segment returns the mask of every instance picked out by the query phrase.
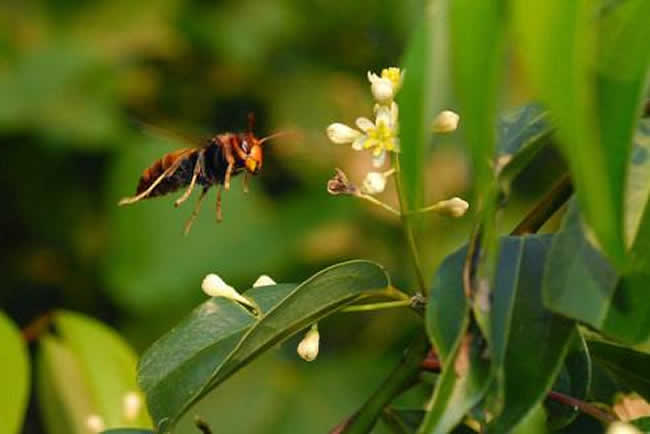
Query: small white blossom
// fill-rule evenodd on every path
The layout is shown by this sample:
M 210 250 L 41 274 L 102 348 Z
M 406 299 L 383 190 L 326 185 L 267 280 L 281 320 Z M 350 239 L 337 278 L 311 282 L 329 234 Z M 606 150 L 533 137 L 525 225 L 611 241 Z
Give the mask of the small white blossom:
M 130 422 L 136 419 L 142 407 L 142 399 L 137 392 L 130 392 L 125 394 L 123 398 L 123 414 L 125 419 Z
M 610 424 L 607 430 L 607 434 L 642 434 L 641 431 L 632 425 L 622 422 L 617 421 Z
M 312 327 L 305 335 L 299 344 L 297 348 L 297 352 L 301 358 L 309 362 L 315 360 L 318 355 L 319 349 L 319 342 L 320 338 L 319 333 L 317 327 Z
M 373 166 L 380 167 L 384 164 L 386 151 L 395 152 L 399 152 L 399 136 L 398 138 L 399 126 L 398 120 L 399 114 L 399 109 L 397 103 L 393 102 L 388 106 L 379 104 L 375 106 L 375 123 L 364 117 L 359 117 L 356 121 L 356 125 L 362 132 L 357 131 L 350 127 L 337 123 L 330 125 L 327 129 L 328 137 L 336 144 L 351 143 L 353 149 L 359 151 L 365 149 L 371 150 L 373 154 Z
M 384 191 L 386 184 L 386 178 L 384 174 L 379 172 L 369 172 L 366 176 L 362 184 L 361 189 L 363 193 L 374 195 L 372 194 L 378 194 Z
M 269 286 L 276 285 L 276 283 L 272 278 L 267 275 L 260 275 L 257 280 L 253 283 L 253 287 L 255 288 L 265 286 Z
M 461 217 L 465 214 L 469 207 L 469 203 L 459 197 L 455 197 L 448 200 L 442 201 L 438 203 L 439 209 L 440 212 L 448 215 L 454 217 Z
M 100 433 L 105 430 L 105 424 L 102 418 L 99 415 L 94 414 L 87 416 L 86 422 L 86 426 L 88 430 L 94 433 Z
M 247 299 L 238 293 L 234 288 L 227 284 L 217 275 L 211 273 L 206 276 L 203 281 L 201 286 L 204 293 L 209 296 L 214 297 L 221 297 L 236 301 L 247 306 L 255 308 L 255 306 Z
M 449 110 L 446 110 L 439 113 L 435 119 L 433 125 L 433 131 L 436 133 L 451 133 L 457 129 L 460 117 L 457 113 Z

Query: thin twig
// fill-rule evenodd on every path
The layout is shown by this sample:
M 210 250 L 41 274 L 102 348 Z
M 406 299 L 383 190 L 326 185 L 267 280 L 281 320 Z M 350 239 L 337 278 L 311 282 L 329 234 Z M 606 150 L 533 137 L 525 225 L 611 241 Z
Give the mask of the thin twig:
M 551 391 L 548 394 L 548 398 L 564 405 L 579 409 L 580 411 L 591 416 L 600 421 L 607 424 L 618 420 L 615 416 L 602 410 L 595 406 L 586 402 L 563 394 L 559 392 Z
M 524 218 L 512 231 L 511 235 L 522 235 L 536 233 L 569 199 L 573 193 L 573 187 L 569 175 L 564 175 L 542 199 Z

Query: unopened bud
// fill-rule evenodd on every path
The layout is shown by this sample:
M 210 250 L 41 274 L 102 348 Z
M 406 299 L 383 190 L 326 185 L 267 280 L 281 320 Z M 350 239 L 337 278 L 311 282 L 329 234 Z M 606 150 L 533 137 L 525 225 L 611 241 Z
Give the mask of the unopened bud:
M 370 194 L 378 194 L 384 191 L 386 184 L 386 178 L 383 173 L 375 172 L 369 172 L 366 176 L 362 184 L 361 189 L 363 193 Z
M 459 197 L 455 197 L 448 200 L 442 201 L 438 203 L 440 213 L 448 215 L 452 217 L 461 217 L 465 214 L 469 207 L 469 203 Z
M 105 430 L 105 424 L 102 418 L 99 415 L 94 414 L 87 416 L 86 422 L 86 426 L 89 431 L 93 433 L 100 433 Z
M 297 348 L 297 352 L 301 358 L 309 362 L 315 360 L 318 355 L 319 349 L 319 340 L 320 338 L 318 330 L 316 327 L 312 327 L 305 335 L 302 340 L 299 344 Z
M 139 412 L 142 407 L 142 400 L 137 392 L 130 392 L 124 395 L 123 402 L 123 414 L 125 419 L 130 422 L 135 420 L 137 417 Z
M 265 286 L 271 286 L 276 285 L 276 282 L 271 278 L 267 275 L 260 275 L 257 280 L 253 283 L 253 287 L 255 288 Z
M 394 98 L 395 92 L 394 84 L 390 79 L 381 77 L 371 72 L 368 72 L 368 78 L 371 84 L 371 91 L 375 100 L 381 104 L 389 104 L 392 100 Z
M 327 127 L 326 133 L 328 137 L 333 143 L 340 144 L 352 143 L 353 142 L 362 135 L 360 132 L 344 124 L 340 123 L 333 123 Z
M 436 133 L 451 133 L 457 129 L 460 117 L 457 113 L 449 110 L 446 110 L 439 113 L 435 119 L 433 125 L 433 131 Z
M 249 300 L 242 296 L 232 287 L 227 284 L 217 275 L 211 273 L 206 276 L 203 281 L 201 286 L 203 291 L 209 296 L 214 297 L 223 297 L 240 303 L 253 308 L 256 308 Z

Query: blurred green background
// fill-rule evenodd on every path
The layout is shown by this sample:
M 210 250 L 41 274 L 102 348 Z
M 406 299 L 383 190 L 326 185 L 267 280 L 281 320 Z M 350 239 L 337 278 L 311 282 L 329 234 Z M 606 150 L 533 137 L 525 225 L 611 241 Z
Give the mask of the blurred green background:
M 321 0 L 225 1 L 185 0 L 133 1 L 7 0 L 0 3 L 0 181 L 2 201 L 1 238 L 2 307 L 21 327 L 57 307 L 84 312 L 114 327 L 140 352 L 205 298 L 199 287 L 203 276 L 213 271 L 243 291 L 263 272 L 282 282 L 298 282 L 327 265 L 352 258 L 367 258 L 384 264 L 399 287 L 410 288 L 411 271 L 397 218 L 352 199 L 329 196 L 324 188 L 335 167 L 340 167 L 358 184 L 372 167 L 369 156 L 328 142 L 323 130 L 334 120 L 351 124 L 357 116 L 372 115 L 372 101 L 365 72 L 399 64 L 410 30 L 423 5 L 420 1 L 385 0 L 335 3 Z M 217 390 L 196 410 L 219 432 L 323 432 L 354 411 L 389 372 L 409 336 L 411 313 L 386 312 L 361 315 L 339 314 L 321 324 L 321 356 L 309 365 L 296 356 L 297 337 L 261 359 Z M 221 132 L 245 129 L 247 112 L 256 113 L 258 136 L 289 129 L 299 131 L 298 137 L 277 140 L 266 151 L 264 172 L 251 182 L 251 193 L 244 195 L 239 177 L 224 197 L 224 222 L 216 225 L 212 190 L 189 237 L 183 237 L 183 224 L 191 212 L 196 197 L 174 210 L 173 195 L 118 209 L 118 198 L 133 194 L 140 172 L 167 151 L 187 145 L 164 137 L 155 137 L 134 126 L 141 120 L 181 134 L 199 138 Z M 438 142 L 428 168 L 427 188 L 429 201 L 467 194 L 470 179 L 459 133 Z M 469 219 L 454 220 L 433 216 L 427 219 L 419 241 L 429 278 L 441 259 L 465 240 Z M 24 433 L 42 433 L 37 399 L 32 395 Z M 553 171 L 539 175 L 528 193 L 533 193 Z M 381 198 L 395 204 L 392 184 Z

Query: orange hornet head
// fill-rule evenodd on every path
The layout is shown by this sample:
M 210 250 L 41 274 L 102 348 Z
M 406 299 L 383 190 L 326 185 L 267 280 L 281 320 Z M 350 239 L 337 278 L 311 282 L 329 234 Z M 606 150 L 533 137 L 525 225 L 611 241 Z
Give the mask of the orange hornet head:
M 245 166 L 248 172 L 254 175 L 258 173 L 261 170 L 263 162 L 263 151 L 261 146 L 262 142 L 258 140 L 251 140 L 252 145 L 245 161 Z

